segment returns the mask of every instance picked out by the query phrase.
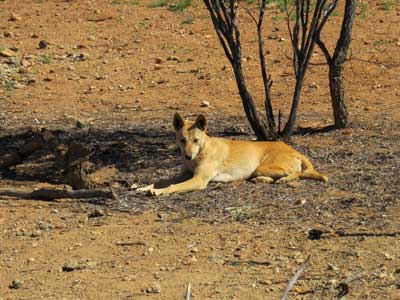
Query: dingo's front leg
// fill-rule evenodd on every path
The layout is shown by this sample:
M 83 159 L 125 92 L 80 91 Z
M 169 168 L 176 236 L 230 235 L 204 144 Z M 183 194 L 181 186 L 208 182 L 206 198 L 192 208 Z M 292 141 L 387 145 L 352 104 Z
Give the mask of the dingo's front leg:
M 194 191 L 203 189 L 207 186 L 208 182 L 200 177 L 194 177 L 188 180 L 177 184 L 173 184 L 166 188 L 160 189 L 154 189 L 150 191 L 151 194 L 156 196 L 182 192 Z
M 152 184 L 141 188 L 137 188 L 136 191 L 143 192 L 147 192 L 153 190 L 154 190 L 154 184 Z
M 181 174 L 174 178 L 159 181 L 155 183 L 141 188 L 137 188 L 136 191 L 143 192 L 147 192 L 151 194 L 155 195 L 155 190 L 163 190 L 169 187 L 169 186 L 183 182 L 187 180 L 193 176 L 190 172 L 184 171 Z

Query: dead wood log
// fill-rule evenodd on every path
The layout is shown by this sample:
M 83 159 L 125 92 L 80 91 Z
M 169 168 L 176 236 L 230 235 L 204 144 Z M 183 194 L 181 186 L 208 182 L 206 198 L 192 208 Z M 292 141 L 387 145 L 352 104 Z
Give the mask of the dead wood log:
M 74 190 L 87 189 L 92 189 L 109 184 L 111 179 L 119 172 L 115 167 L 105 167 L 96 169 L 96 165 L 89 161 L 90 155 L 89 150 L 77 141 L 73 141 L 68 144 L 60 143 L 59 139 L 52 132 L 44 129 L 32 130 L 34 137 L 24 144 L 13 153 L 0 157 L 0 168 L 9 168 L 20 164 L 36 151 L 44 149 L 50 150 L 54 155 L 56 159 L 56 163 L 65 175 L 65 183 L 71 186 Z
M 25 143 L 14 152 L 0 157 L 0 168 L 9 168 L 20 164 L 36 151 L 43 149 L 50 144 L 55 140 L 55 136 L 50 132 L 44 129 L 32 129 L 33 136 L 30 140 Z
M 109 189 L 83 190 L 54 189 L 46 189 L 46 188 L 34 190 L 22 189 L 14 189 L 0 188 L 0 196 L 7 197 L 12 197 L 26 199 L 47 200 L 49 201 L 57 199 L 68 199 L 91 198 L 111 198 L 111 192 Z

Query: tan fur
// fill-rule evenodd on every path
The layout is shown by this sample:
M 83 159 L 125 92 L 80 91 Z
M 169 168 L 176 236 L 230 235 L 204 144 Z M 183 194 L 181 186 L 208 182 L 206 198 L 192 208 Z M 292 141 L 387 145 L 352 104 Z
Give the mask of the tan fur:
M 275 183 L 287 182 L 300 178 L 306 178 L 328 182 L 328 177 L 315 171 L 311 163 L 307 158 L 285 143 L 278 141 L 273 142 L 239 141 L 207 136 L 207 119 L 200 114 L 195 122 L 183 120 L 179 114 L 174 115 L 174 126 L 176 133 L 176 140 L 182 154 L 182 172 L 178 177 L 147 186 L 137 190 L 148 192 L 153 195 L 160 195 L 178 192 L 185 192 L 204 189 L 210 181 L 226 182 L 243 179 L 249 179 L 256 182 Z

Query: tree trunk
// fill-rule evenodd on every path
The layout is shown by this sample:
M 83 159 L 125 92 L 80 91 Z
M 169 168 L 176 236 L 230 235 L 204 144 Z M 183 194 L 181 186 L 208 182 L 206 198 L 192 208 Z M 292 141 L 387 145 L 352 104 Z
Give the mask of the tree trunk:
M 293 97 L 291 109 L 289 117 L 284 129 L 283 130 L 281 135 L 284 139 L 285 140 L 289 140 L 293 133 L 294 127 L 295 126 L 298 107 L 299 101 L 300 101 L 301 91 L 304 79 L 303 75 L 302 78 L 297 79 L 296 82 L 295 89 Z
M 344 94 L 343 69 L 342 64 L 338 65 L 329 65 L 329 82 L 331 98 L 335 127 L 336 129 L 346 128 L 348 124 L 348 117 L 347 108 L 345 103 Z
M 240 65 L 237 64 L 233 66 L 236 80 L 240 96 L 241 96 L 242 104 L 251 127 L 255 134 L 258 140 L 267 140 L 270 136 L 267 125 L 264 120 L 260 119 L 254 103 L 253 99 L 251 95 L 248 91 L 246 85 L 243 75 L 242 69 Z

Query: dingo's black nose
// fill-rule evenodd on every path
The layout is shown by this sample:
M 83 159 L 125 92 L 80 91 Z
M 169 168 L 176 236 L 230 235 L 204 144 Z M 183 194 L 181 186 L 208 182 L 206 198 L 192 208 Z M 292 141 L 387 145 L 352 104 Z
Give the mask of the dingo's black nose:
M 187 155 L 185 155 L 185 159 L 190 160 L 191 160 L 191 156 Z

